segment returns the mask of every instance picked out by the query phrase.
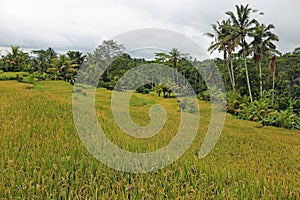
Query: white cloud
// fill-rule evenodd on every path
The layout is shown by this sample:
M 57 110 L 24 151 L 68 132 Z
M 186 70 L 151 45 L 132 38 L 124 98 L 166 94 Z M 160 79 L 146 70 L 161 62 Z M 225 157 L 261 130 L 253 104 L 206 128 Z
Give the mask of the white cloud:
M 212 31 L 209 25 L 226 17 L 224 13 L 228 10 L 234 10 L 234 4 L 247 3 L 245 0 L 232 0 L 228 1 L 220 0 L 153 0 L 149 1 L 143 0 L 133 0 L 129 1 L 119 0 L 103 1 L 105 0 L 75 0 L 71 1 L 63 0 L 53 0 L 49 1 L 33 0 L 0 0 L 0 46 L 20 45 L 24 47 L 39 48 L 46 48 L 50 46 L 59 49 L 70 49 L 89 50 L 95 48 L 104 39 L 108 39 L 120 33 L 135 29 L 144 28 L 161 28 L 168 29 L 182 33 L 194 40 L 205 49 L 209 46 L 210 39 L 203 36 L 204 32 Z M 264 1 L 258 0 L 253 0 L 250 4 L 251 7 L 260 9 L 265 12 L 265 16 L 261 19 L 266 23 L 272 23 L 276 25 L 276 30 L 281 40 L 278 46 L 281 51 L 291 51 L 296 47 L 300 45 L 298 34 L 300 30 L 298 19 L 300 15 L 297 10 L 300 4 L 298 1 L 290 0 L 280 1 L 268 0 Z

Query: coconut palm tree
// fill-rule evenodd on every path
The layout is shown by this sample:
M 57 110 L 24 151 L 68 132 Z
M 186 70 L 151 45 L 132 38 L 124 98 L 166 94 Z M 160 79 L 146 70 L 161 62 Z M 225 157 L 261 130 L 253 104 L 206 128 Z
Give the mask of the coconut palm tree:
M 182 55 L 180 51 L 176 48 L 172 48 L 170 52 L 169 51 L 170 59 L 175 70 L 176 85 L 178 86 L 178 63 Z
M 53 50 L 50 46 L 48 49 L 44 50 L 43 49 L 39 50 L 34 50 L 31 52 L 37 56 L 33 59 L 33 60 L 35 71 L 44 72 L 46 72 L 48 68 L 51 68 L 52 59 L 57 58 L 57 54 L 54 49 Z
M 67 56 L 63 54 L 58 58 L 56 58 L 52 59 L 51 66 L 51 68 L 48 68 L 46 72 L 51 73 L 53 80 L 62 79 L 73 84 L 75 80 L 74 78 L 77 72 L 76 68 L 78 67 L 78 64 L 74 64 L 72 60 Z
M 8 67 L 8 71 L 22 71 L 29 67 L 29 59 L 28 53 L 25 53 L 21 50 L 20 50 L 19 46 L 11 46 L 11 51 L 8 51 L 6 56 L 3 57 L 5 63 L 7 63 Z
M 260 91 L 260 97 L 262 97 L 263 93 L 262 72 L 261 60 L 264 57 L 268 58 L 273 53 L 279 54 L 279 51 L 276 50 L 276 45 L 272 42 L 275 41 L 279 41 L 279 37 L 270 31 L 276 27 L 272 24 L 266 26 L 262 24 L 257 23 L 255 28 L 253 32 L 249 33 L 249 36 L 253 37 L 253 41 L 250 44 L 250 51 L 253 52 L 253 57 L 255 62 L 258 66 L 259 71 Z
M 232 34 L 233 28 L 230 19 L 227 19 L 227 20 L 220 21 L 222 22 L 217 21 L 217 24 L 213 24 L 212 27 L 215 33 L 205 33 L 204 35 L 208 36 L 209 37 L 215 38 L 215 41 L 212 42 L 209 47 L 208 50 L 212 53 L 216 50 L 220 51 L 218 52 L 223 52 L 223 56 L 224 66 L 226 65 L 228 70 L 229 76 L 232 86 L 233 91 L 236 92 L 235 85 L 235 78 L 234 71 L 232 63 L 232 54 L 234 50 L 238 45 L 239 44 L 232 40 Z
M 78 65 L 79 66 L 83 63 L 86 57 L 86 56 L 81 53 L 83 52 L 75 51 L 69 51 L 68 50 L 67 55 L 73 63 Z
M 247 63 L 246 58 L 247 60 L 247 55 L 248 49 L 247 51 L 248 45 L 246 39 L 247 35 L 248 36 L 249 32 L 251 32 L 254 26 L 257 21 L 255 19 L 251 19 L 250 16 L 251 13 L 255 13 L 259 11 L 258 10 L 254 10 L 247 4 L 246 6 L 240 5 L 241 6 L 236 5 L 236 14 L 230 11 L 225 12 L 230 18 L 233 24 L 234 30 L 232 36 L 232 40 L 236 42 L 233 43 L 239 43 L 241 47 L 241 49 L 240 53 L 242 56 L 244 61 L 244 65 L 246 74 L 247 84 L 249 92 L 250 101 L 253 102 L 253 100 L 250 83 L 249 79 Z M 261 11 L 259 14 L 263 14 Z
M 300 54 L 300 47 L 298 47 L 294 49 L 293 54 Z

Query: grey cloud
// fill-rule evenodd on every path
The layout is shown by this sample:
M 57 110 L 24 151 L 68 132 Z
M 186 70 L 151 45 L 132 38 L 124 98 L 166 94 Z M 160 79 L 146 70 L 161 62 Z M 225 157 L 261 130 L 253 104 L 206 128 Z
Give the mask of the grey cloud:
M 120 33 L 141 28 L 161 28 L 168 29 L 182 33 L 190 37 L 205 49 L 206 49 L 211 40 L 203 36 L 203 33 L 211 31 L 211 24 L 226 17 L 225 11 L 235 9 L 234 4 L 244 4 L 249 3 L 251 7 L 260 9 L 265 12 L 265 16 L 260 18 L 263 23 L 273 23 L 276 27 L 275 32 L 280 36 L 279 49 L 284 52 L 288 51 L 292 51 L 294 47 L 300 46 L 298 35 L 300 31 L 299 20 L 300 14 L 297 9 L 299 8 L 300 2 L 292 0 L 279 1 L 269 0 L 264 1 L 258 0 L 254 0 L 250 2 L 243 0 L 234 0 L 230 1 L 218 0 L 151 0 L 153 1 L 139 0 L 126 1 L 120 0 L 105 1 L 93 0 L 72 0 L 74 1 L 60 0 L 45 1 L 33 0 L 21 1 L 15 0 L 0 0 L 0 46 L 18 45 L 31 48 L 46 48 L 50 46 L 59 49 L 75 49 L 87 51 L 96 47 L 104 39 L 108 39 Z

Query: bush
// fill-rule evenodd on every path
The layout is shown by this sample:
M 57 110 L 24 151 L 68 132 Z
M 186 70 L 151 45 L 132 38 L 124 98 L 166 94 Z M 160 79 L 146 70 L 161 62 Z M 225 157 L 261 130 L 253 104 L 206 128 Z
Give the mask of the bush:
M 140 87 L 136 89 L 136 92 L 144 94 L 149 94 L 150 93 L 150 89 L 149 89 L 145 87 Z
M 204 91 L 200 94 L 202 95 L 199 95 L 200 98 L 199 99 L 206 101 L 210 101 L 211 100 L 210 97 L 211 99 L 209 92 L 210 91 Z
M 252 121 L 259 122 L 264 126 L 266 125 L 271 126 L 281 127 L 289 129 L 293 128 L 300 129 L 300 117 L 297 112 L 299 108 L 299 101 L 297 100 L 282 101 L 281 105 L 283 105 L 283 101 L 286 109 L 282 110 L 278 109 L 283 107 L 277 104 L 274 108 L 270 99 L 267 95 L 262 98 L 251 103 L 249 102 L 249 98 L 245 96 L 241 98 L 241 95 L 237 93 L 227 93 L 227 111 L 232 114 L 236 115 L 240 119 Z
M 21 80 L 25 77 L 29 75 L 29 73 L 27 72 L 4 72 L 0 73 L 0 80 Z
M 26 77 L 19 81 L 26 83 L 33 84 L 35 85 L 36 84 L 38 80 L 35 76 L 34 74 L 30 74 L 30 75 Z
M 44 80 L 48 80 L 51 78 L 49 77 L 50 75 L 44 72 L 43 73 L 39 72 L 36 72 L 33 74 L 38 81 Z
M 196 113 L 198 112 L 197 103 L 197 102 L 192 100 L 188 98 L 183 98 L 182 100 L 178 100 L 179 105 L 180 109 L 180 111 L 192 113 Z
M 242 111 L 240 110 L 249 104 L 249 97 L 245 96 L 244 94 L 243 98 L 239 93 L 229 92 L 226 94 L 227 106 L 226 105 L 227 112 L 228 112 L 232 114 L 237 115 Z
M 289 109 L 282 111 L 275 111 L 269 114 L 262 122 L 263 125 L 270 125 L 278 127 L 281 127 L 289 129 L 293 128 L 298 129 L 300 129 L 300 120 L 299 116 L 294 113 Z

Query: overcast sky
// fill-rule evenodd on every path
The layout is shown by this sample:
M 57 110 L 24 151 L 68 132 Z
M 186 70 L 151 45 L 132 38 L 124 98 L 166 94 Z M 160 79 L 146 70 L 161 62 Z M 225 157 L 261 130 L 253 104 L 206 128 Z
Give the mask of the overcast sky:
M 211 40 L 202 34 L 206 32 L 211 32 L 211 24 L 226 18 L 225 11 L 229 10 L 234 11 L 236 4 L 245 4 L 249 3 L 251 7 L 263 11 L 266 15 L 258 18 L 260 22 L 267 24 L 271 23 L 275 25 L 276 29 L 274 32 L 280 37 L 280 41 L 277 45 L 279 50 L 283 52 L 290 52 L 296 47 L 300 46 L 300 14 L 299 9 L 300 5 L 300 1 L 296 0 L 252 0 L 250 1 L 238 0 L 124 0 L 12 0 L 0 0 L 0 46 L 6 46 L 17 45 L 24 48 L 31 48 L 38 49 L 52 47 L 57 50 L 81 50 L 85 52 L 92 50 L 100 44 L 103 39 L 109 39 L 123 32 L 143 28 L 161 28 L 175 31 L 183 34 L 192 39 L 206 50 Z

